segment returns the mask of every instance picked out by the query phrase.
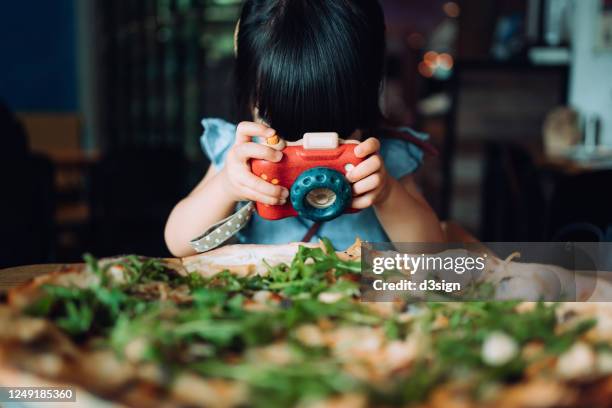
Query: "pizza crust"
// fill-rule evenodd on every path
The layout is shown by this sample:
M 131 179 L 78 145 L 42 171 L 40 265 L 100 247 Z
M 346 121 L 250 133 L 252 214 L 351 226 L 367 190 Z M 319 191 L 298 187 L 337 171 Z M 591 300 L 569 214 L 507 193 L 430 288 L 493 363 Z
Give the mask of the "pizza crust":
M 210 277 L 225 270 L 230 270 L 237 275 L 242 277 L 254 275 L 262 275 L 267 273 L 267 265 L 276 265 L 282 263 L 290 264 L 301 245 L 311 247 L 322 247 L 321 244 L 297 243 L 292 243 L 283 245 L 234 245 L 224 246 L 211 251 L 182 259 L 182 264 L 185 271 L 189 273 L 194 272 L 201 274 L 205 277 Z

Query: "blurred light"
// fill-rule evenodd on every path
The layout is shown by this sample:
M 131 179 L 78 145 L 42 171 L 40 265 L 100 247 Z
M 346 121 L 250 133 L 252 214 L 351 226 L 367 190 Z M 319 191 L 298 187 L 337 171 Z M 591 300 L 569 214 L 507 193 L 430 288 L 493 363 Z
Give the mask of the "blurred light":
M 414 32 L 407 37 L 406 40 L 409 47 L 416 50 L 420 49 L 424 46 L 425 40 L 424 36 L 420 33 L 416 32 Z
M 437 61 L 437 65 L 441 68 L 446 70 L 450 70 L 453 68 L 454 62 L 453 57 L 447 53 L 443 53 L 438 56 Z
M 423 60 L 425 64 L 427 64 L 430 68 L 434 68 L 437 64 L 438 58 L 438 53 L 434 51 L 428 51 L 424 56 Z
M 427 64 L 424 62 L 420 62 L 418 66 L 418 70 L 419 72 L 423 77 L 430 78 L 432 77 L 434 72 L 432 68 Z
M 446 80 L 450 78 L 452 74 L 452 69 L 447 69 L 440 67 L 434 71 L 433 76 L 435 79 L 440 80 Z
M 425 53 L 421 62 L 419 63 L 418 68 L 419 73 L 424 77 L 429 78 L 434 78 L 440 80 L 445 80 L 450 78 L 452 74 L 454 63 L 453 57 L 447 53 L 440 53 L 432 50 Z
M 451 1 L 446 3 L 445 3 L 443 7 L 443 10 L 446 15 L 451 18 L 456 18 L 460 16 L 461 11 L 459 5 L 455 2 Z

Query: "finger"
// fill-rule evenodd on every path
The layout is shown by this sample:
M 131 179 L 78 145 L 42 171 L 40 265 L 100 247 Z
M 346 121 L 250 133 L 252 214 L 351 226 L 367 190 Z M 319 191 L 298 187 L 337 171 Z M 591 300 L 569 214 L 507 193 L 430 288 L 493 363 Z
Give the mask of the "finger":
M 277 162 L 281 160 L 283 156 L 282 152 L 278 151 L 267 146 L 252 142 L 247 142 L 249 143 L 240 144 L 234 147 L 236 156 L 240 161 L 245 162 L 249 159 L 260 159 L 269 161 L 273 162 Z
M 376 196 L 376 192 L 370 192 L 372 193 L 365 194 L 354 198 L 351 205 L 353 209 L 365 209 L 371 207 L 374 203 Z
M 266 138 L 274 136 L 277 132 L 275 130 L 262 124 L 251 122 L 245 122 L 238 123 L 236 130 L 236 144 L 247 143 L 251 141 L 253 137 L 261 137 Z
M 361 163 L 353 169 L 347 174 L 347 178 L 349 182 L 354 183 L 380 170 L 382 166 L 382 160 L 379 155 L 375 155 L 370 157 Z
M 382 181 L 382 177 L 380 173 L 375 173 L 353 184 L 353 191 L 354 195 L 358 196 L 367 193 L 376 189 L 380 186 Z
M 267 195 L 253 189 L 247 186 L 242 186 L 243 193 L 246 199 L 268 205 L 282 205 L 286 203 L 287 198 L 276 197 Z
M 355 154 L 358 158 L 363 158 L 374 153 L 378 152 L 380 148 L 380 144 L 379 140 L 373 137 L 371 137 L 359 144 L 354 150 Z
M 265 195 L 278 198 L 287 198 L 290 192 L 284 187 L 279 185 L 275 185 L 268 182 L 259 177 L 256 176 L 249 172 L 246 172 L 239 181 L 242 185 L 250 189 L 258 192 Z

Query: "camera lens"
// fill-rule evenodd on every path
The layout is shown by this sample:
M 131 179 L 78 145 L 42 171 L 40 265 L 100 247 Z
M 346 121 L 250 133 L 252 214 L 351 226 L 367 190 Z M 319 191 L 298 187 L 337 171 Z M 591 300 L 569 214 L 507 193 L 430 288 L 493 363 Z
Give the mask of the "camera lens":
M 325 188 L 318 188 L 308 193 L 306 197 L 307 202 L 313 207 L 321 209 L 330 207 L 336 200 L 336 194 L 332 190 Z
M 315 221 L 328 221 L 341 215 L 350 204 L 352 197 L 352 192 L 350 184 L 341 173 L 333 169 L 324 167 L 315 167 L 305 171 L 298 176 L 291 188 L 290 199 L 292 205 L 299 215 L 307 219 Z

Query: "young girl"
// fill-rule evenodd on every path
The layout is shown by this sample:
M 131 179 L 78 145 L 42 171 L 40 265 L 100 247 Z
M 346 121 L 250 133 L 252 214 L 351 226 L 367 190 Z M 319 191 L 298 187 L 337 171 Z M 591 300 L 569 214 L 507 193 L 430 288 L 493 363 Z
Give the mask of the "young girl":
M 379 101 L 385 54 L 385 29 L 383 12 L 377 0 L 246 0 L 236 30 L 236 80 L 240 102 L 249 107 L 253 114 L 253 122 L 242 122 L 237 126 L 218 119 L 204 119 L 201 144 L 212 164 L 202 181 L 190 194 L 176 205 L 167 222 L 165 236 L 168 247 L 175 256 L 186 256 L 195 253 L 188 242 L 235 211 L 239 202 L 254 201 L 272 205 L 283 205 L 290 195 L 287 189 L 254 176 L 250 171 L 249 160 L 255 158 L 276 162 L 282 159 L 282 152 L 254 142 L 253 138 L 267 138 L 277 134 L 287 140 L 298 140 L 307 132 L 337 132 L 343 138 L 353 138 L 361 142 L 355 150 L 356 156 L 368 158 L 346 175 L 353 188 L 352 207 L 363 211 L 353 214 L 345 214 L 320 226 L 311 240 L 328 237 L 337 248 L 347 248 L 357 237 L 372 242 L 438 242 L 443 239 L 439 221 L 418 190 L 412 175 L 422 162 L 423 152 L 416 144 L 395 138 L 372 137 L 383 133 Z M 242 243 L 277 244 L 303 240 L 314 222 L 298 217 L 269 222 L 255 214 L 248 226 L 237 236 Z M 419 142 L 427 137 L 406 128 L 401 130 Z

